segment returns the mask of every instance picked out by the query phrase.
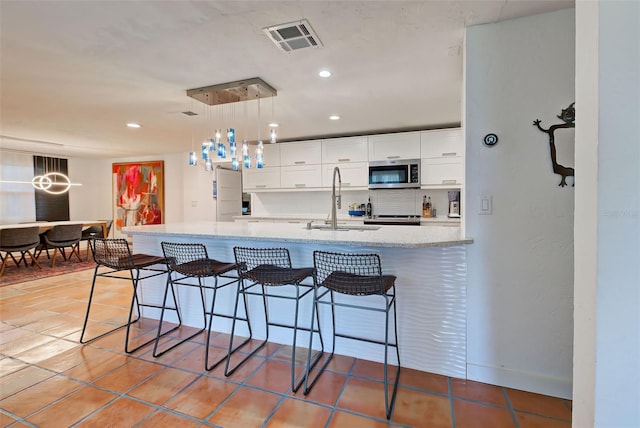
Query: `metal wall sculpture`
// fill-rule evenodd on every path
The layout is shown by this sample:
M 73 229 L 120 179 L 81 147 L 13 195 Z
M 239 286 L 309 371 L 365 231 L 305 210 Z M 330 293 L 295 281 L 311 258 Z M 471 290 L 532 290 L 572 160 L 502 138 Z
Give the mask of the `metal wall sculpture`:
M 557 162 L 557 152 L 555 144 L 555 136 L 554 134 L 557 129 L 570 128 L 575 128 L 575 115 L 574 102 L 569 105 L 566 109 L 562 109 L 561 114 L 557 116 L 563 123 L 551 126 L 547 129 L 542 128 L 540 125 L 541 121 L 538 119 L 534 120 L 533 125 L 537 127 L 541 132 L 547 133 L 549 137 L 550 153 L 553 170 L 554 173 L 561 175 L 561 181 L 558 186 L 564 187 L 567 185 L 566 181 L 566 177 L 574 177 L 574 168 L 561 165 Z M 573 185 L 575 185 L 575 180 Z

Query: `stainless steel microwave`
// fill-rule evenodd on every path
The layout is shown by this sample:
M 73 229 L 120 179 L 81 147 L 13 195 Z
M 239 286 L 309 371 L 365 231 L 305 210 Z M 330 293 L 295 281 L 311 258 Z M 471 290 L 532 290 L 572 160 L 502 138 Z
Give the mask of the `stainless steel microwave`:
M 411 159 L 407 160 L 397 160 L 377 161 L 369 162 L 369 189 L 417 188 L 420 188 L 420 159 Z

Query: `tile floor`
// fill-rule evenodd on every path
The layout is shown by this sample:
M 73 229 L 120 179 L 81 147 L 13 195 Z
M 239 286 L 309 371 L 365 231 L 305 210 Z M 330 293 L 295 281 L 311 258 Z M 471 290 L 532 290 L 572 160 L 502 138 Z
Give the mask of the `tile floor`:
M 243 427 L 481 427 L 558 428 L 571 426 L 571 401 L 406 369 L 402 371 L 395 410 L 390 421 L 385 418 L 380 364 L 337 355 L 309 395 L 291 393 L 289 382 L 289 347 L 271 343 L 229 378 L 224 377 L 221 366 L 208 373 L 203 367 L 204 347 L 201 335 L 158 358 L 152 357 L 150 345 L 129 356 L 123 352 L 124 334 L 122 330 L 83 346 L 78 343 L 92 272 L 89 270 L 0 288 L 0 425 L 15 427 L 146 427 L 179 426 L 183 428 L 203 426 Z M 123 281 L 113 281 L 112 288 L 97 299 L 92 332 L 107 327 L 97 321 L 117 322 L 123 318 L 130 296 L 130 285 Z M 143 320 L 133 329 L 138 338 L 151 337 L 155 326 L 153 320 Z M 222 354 L 227 337 L 219 333 L 214 339 L 214 354 Z

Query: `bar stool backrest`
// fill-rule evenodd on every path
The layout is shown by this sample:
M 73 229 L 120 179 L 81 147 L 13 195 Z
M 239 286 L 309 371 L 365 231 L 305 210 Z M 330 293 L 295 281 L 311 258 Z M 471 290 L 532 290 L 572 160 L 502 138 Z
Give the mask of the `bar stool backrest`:
M 289 251 L 285 248 L 256 248 L 234 247 L 234 253 L 236 261 L 239 267 L 240 273 L 244 273 L 253 269 L 259 266 L 274 266 L 284 268 L 292 268 L 292 266 Z
M 35 247 L 40 243 L 39 230 L 39 226 L 34 226 L 32 227 L 9 228 L 0 230 L 0 248 L 4 251 L 20 251 L 30 249 Z
M 360 295 L 383 294 L 393 281 L 382 275 L 380 257 L 376 254 L 347 254 L 319 251 L 314 251 L 314 265 L 316 272 L 316 283 L 334 291 L 345 294 Z
M 97 264 L 106 266 L 116 270 L 134 269 L 134 261 L 128 244 L 126 239 L 112 239 L 94 238 L 90 243 L 93 253 L 94 260 Z
M 204 261 L 208 259 L 208 253 L 204 244 L 198 243 L 176 243 L 162 242 L 161 244 L 164 255 L 167 260 L 168 265 L 171 269 L 175 269 L 177 265 L 182 265 L 186 263 L 197 261 Z

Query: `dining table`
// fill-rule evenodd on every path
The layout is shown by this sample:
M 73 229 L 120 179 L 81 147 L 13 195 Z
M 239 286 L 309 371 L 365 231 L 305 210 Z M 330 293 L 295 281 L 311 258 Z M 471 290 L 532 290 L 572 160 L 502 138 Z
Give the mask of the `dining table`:
M 40 234 L 58 225 L 65 225 L 82 224 L 84 229 L 85 228 L 93 226 L 98 226 L 102 227 L 103 235 L 105 238 L 107 235 L 107 221 L 103 220 L 71 220 L 67 221 L 40 221 L 20 223 L 4 224 L 0 224 L 0 230 L 4 229 L 28 227 L 38 226 L 40 230 Z

